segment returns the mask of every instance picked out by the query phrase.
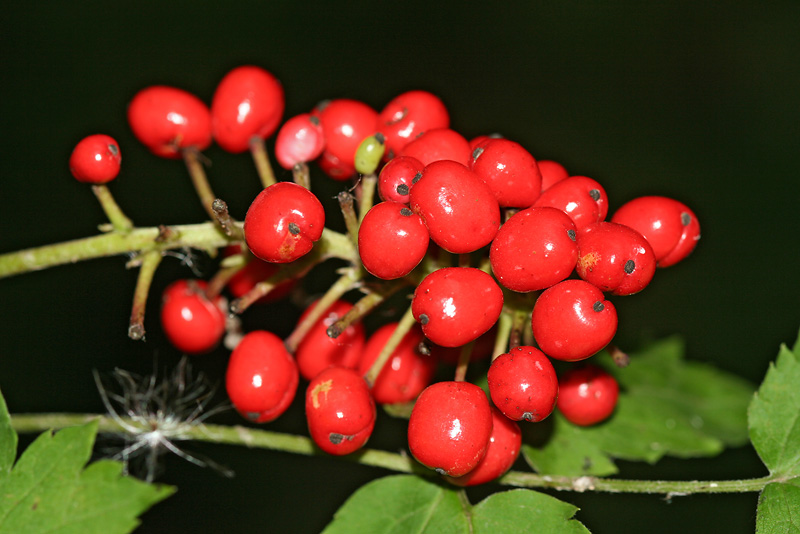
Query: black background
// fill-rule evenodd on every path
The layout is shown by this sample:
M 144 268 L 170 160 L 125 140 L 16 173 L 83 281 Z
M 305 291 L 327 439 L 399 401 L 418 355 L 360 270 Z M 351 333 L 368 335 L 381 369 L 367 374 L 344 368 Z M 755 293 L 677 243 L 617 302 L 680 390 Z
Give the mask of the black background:
M 758 383 L 781 342 L 794 342 L 798 325 L 797 243 L 800 154 L 800 5 L 795 2 L 610 2 L 599 8 L 594 2 L 471 4 L 460 2 L 348 2 L 341 5 L 242 1 L 226 5 L 186 1 L 113 3 L 79 1 L 19 3 L 4 7 L 0 34 L 3 80 L 0 86 L 2 153 L 0 160 L 0 253 L 91 235 L 104 216 L 88 189 L 71 179 L 66 162 L 73 145 L 85 135 L 102 132 L 114 136 L 122 147 L 123 171 L 110 190 L 139 226 L 199 222 L 205 219 L 180 162 L 155 159 L 133 138 L 125 122 L 126 104 L 136 91 L 152 83 L 180 86 L 209 101 L 219 79 L 231 68 L 246 63 L 262 65 L 281 79 L 287 93 L 286 117 L 308 110 L 324 98 L 358 98 L 378 109 L 401 91 L 420 87 L 440 95 L 450 109 L 453 127 L 468 137 L 497 131 L 527 147 L 536 157 L 560 160 L 570 172 L 599 179 L 609 194 L 612 210 L 637 195 L 670 195 L 690 205 L 700 217 L 703 239 L 690 260 L 661 272 L 643 294 L 615 300 L 621 316 L 617 344 L 635 348 L 644 337 L 682 333 L 690 358 L 706 361 Z M 180 357 L 157 332 L 157 295 L 169 281 L 192 273 L 169 258 L 156 275 L 146 343 L 129 341 L 125 334 L 136 272 L 124 270 L 124 258 L 109 258 L 0 280 L 0 385 L 12 411 L 102 411 L 90 370 L 110 371 L 116 366 L 147 373 L 156 355 L 160 365 L 170 365 Z M 318 532 L 354 489 L 385 472 L 334 460 L 219 446 L 189 445 L 237 471 L 232 481 L 170 457 L 162 481 L 179 486 L 178 493 L 146 514 L 140 532 Z M 675 497 L 559 494 L 582 508 L 577 517 L 595 532 L 753 531 L 757 495 Z M 649 478 L 738 478 L 765 474 L 752 448 L 730 450 L 714 461 L 666 459 L 653 466 L 623 463 L 621 476 Z M 239 218 L 260 188 L 247 155 L 231 156 L 213 146 L 208 152 L 212 185 Z M 382 417 L 370 445 L 395 450 L 402 447 L 402 424 Z M 286 332 L 294 315 L 267 309 L 248 316 L 247 326 Z M 215 380 L 223 375 L 225 351 L 193 360 Z M 297 405 L 272 428 L 303 433 L 302 408 Z M 324 280 L 311 280 L 310 289 L 321 290 Z M 214 264 L 199 259 L 209 275 Z M 240 422 L 233 413 L 218 420 Z

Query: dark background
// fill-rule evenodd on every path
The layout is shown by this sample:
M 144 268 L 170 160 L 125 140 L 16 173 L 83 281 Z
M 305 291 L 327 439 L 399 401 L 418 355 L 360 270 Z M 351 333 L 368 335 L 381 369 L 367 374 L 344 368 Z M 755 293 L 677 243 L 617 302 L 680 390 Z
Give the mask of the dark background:
M 215 8 L 203 2 L 74 2 L 16 3 L 4 7 L 0 37 L 3 77 L 0 89 L 2 152 L 0 159 L 0 253 L 91 235 L 104 217 L 88 189 L 71 179 L 66 162 L 73 145 L 85 135 L 102 132 L 114 136 L 122 146 L 123 172 L 110 187 L 126 211 L 140 226 L 197 222 L 205 219 L 180 162 L 156 159 L 135 141 L 125 123 L 126 104 L 136 91 L 152 83 L 180 86 L 209 101 L 219 78 L 236 65 L 251 63 L 266 67 L 282 80 L 288 97 L 285 118 L 307 110 L 324 98 L 358 98 L 378 109 L 403 90 L 422 88 L 438 93 L 450 109 L 453 127 L 468 137 L 497 131 L 527 147 L 536 157 L 560 160 L 572 174 L 589 175 L 605 185 L 613 209 L 638 195 L 664 194 L 686 202 L 700 217 L 703 238 L 690 260 L 658 273 L 654 283 L 640 295 L 616 300 L 621 316 L 617 344 L 632 349 L 645 337 L 682 333 L 690 356 L 758 382 L 782 342 L 793 343 L 800 323 L 797 244 L 800 153 L 800 5 L 796 2 L 609 2 L 498 3 L 428 2 L 309 4 L 294 2 L 237 2 Z M 110 258 L 0 280 L 0 385 L 12 411 L 102 411 L 90 370 L 110 371 L 116 366 L 141 372 L 176 362 L 179 356 L 158 333 L 157 305 L 149 309 L 147 342 L 131 342 L 125 335 L 136 272 L 124 270 L 124 258 Z M 237 471 L 232 481 L 170 457 L 162 481 L 178 485 L 178 493 L 146 514 L 141 532 L 318 532 L 354 489 L 386 472 L 333 460 L 221 446 L 189 445 Z M 666 502 L 658 496 L 558 495 L 582 508 L 577 517 L 595 532 L 753 532 L 757 495 L 682 497 Z M 654 467 L 622 463 L 622 476 L 648 478 L 740 478 L 766 474 L 750 447 L 729 451 L 714 461 L 663 460 Z M 259 189 L 249 157 L 228 155 L 215 147 L 206 152 L 214 165 L 208 170 L 214 188 L 240 218 Z M 402 423 L 381 418 L 371 445 L 394 450 L 402 447 Z M 248 326 L 287 332 L 292 314 L 261 309 L 247 318 Z M 156 275 L 153 303 L 168 281 L 192 274 L 169 257 Z M 224 350 L 193 361 L 216 380 L 223 375 Z M 304 432 L 301 406 L 267 428 Z M 200 264 L 210 275 L 214 264 L 200 257 Z M 218 421 L 239 422 L 234 413 Z

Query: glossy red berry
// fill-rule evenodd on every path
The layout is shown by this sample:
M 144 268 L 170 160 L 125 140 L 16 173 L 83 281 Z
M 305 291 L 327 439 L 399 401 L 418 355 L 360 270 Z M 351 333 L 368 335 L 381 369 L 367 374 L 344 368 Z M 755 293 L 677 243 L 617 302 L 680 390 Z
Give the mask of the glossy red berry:
M 403 147 L 422 133 L 429 130 L 449 127 L 449 114 L 443 102 L 435 95 L 429 92 L 421 90 L 413 90 L 401 94 L 392 99 L 383 109 L 378 116 L 377 130 L 384 135 L 386 148 L 385 159 L 391 159 L 397 155 Z
M 312 111 L 312 115 L 318 117 L 323 131 L 326 145 L 321 157 L 320 165 L 329 177 L 339 180 L 346 180 L 355 174 L 355 153 L 364 138 L 374 134 L 378 116 L 377 112 L 365 103 L 350 99 L 334 99 L 320 104 Z
M 421 329 L 415 325 L 402 339 L 400 343 L 391 354 L 372 387 L 372 393 L 376 403 L 385 404 L 405 403 L 413 400 L 430 384 L 436 369 L 436 359 L 432 355 L 420 353 L 419 348 L 424 339 Z M 359 366 L 359 373 L 365 375 L 376 360 L 378 356 L 397 327 L 397 323 L 387 323 L 374 332 L 367 342 Z
M 378 179 L 378 189 L 381 199 L 388 201 L 394 201 L 408 204 L 410 189 L 416 176 L 422 172 L 424 166 L 418 159 L 408 156 L 398 156 L 386 163 L 380 172 Z
M 325 138 L 318 118 L 308 113 L 304 113 L 295 116 L 286 121 L 280 128 L 276 137 L 275 146 L 275 156 L 280 165 L 285 169 L 291 169 L 298 163 L 305 163 L 317 159 L 322 153 L 325 147 Z
M 637 198 L 624 204 L 612 217 L 611 222 L 622 224 L 632 228 L 642 234 L 652 247 L 659 267 L 664 267 L 672 265 L 683 259 L 691 253 L 700 237 L 700 229 L 697 217 L 685 204 L 671 198 L 660 196 L 647 196 Z
M 282 118 L 285 106 L 284 90 L 280 82 L 273 74 L 258 66 L 247 65 L 235 68 L 225 75 L 216 88 L 211 105 L 212 131 L 214 139 L 220 147 L 229 152 L 240 153 L 248 149 L 253 138 L 267 139 L 275 132 Z
M 397 279 L 407 275 L 418 265 L 427 252 L 429 241 L 429 234 L 420 216 L 413 212 L 404 204 L 389 201 L 376 204 L 370 209 L 361 222 L 358 232 L 358 250 L 363 266 L 370 274 L 385 280 Z
M 223 297 L 218 297 L 212 301 L 205 294 L 206 282 L 201 280 L 178 280 L 167 287 L 162 295 L 161 320 L 162 329 L 172 345 L 179 350 L 188 354 L 200 354 L 210 351 L 218 344 L 225 332 L 226 306 Z
M 619 387 L 615 378 L 599 366 L 588 365 L 583 367 L 571 369 L 563 374 L 559 379 L 559 396 L 557 406 L 560 412 L 573 424 L 584 426 L 592 425 L 606 420 L 613 412 L 617 403 L 619 392 Z
M 325 211 L 317 197 L 307 189 L 292 182 L 278 182 L 261 191 L 249 208 L 244 220 L 244 234 L 248 246 L 254 255 L 263 260 L 275 263 L 288 263 L 308 253 L 322 234 L 325 222 Z
M 102 134 L 95 134 L 84 138 L 76 145 L 71 155 L 69 162 L 70 171 L 75 179 L 82 183 L 101 184 L 108 183 L 118 175 L 120 169 L 121 159 L 120 149 L 117 143 L 112 137 Z
M 608 213 L 608 198 L 604 189 L 596 180 L 583 176 L 574 176 L 562 180 L 548 188 L 535 202 L 534 207 L 552 207 L 564 211 L 574 222 L 577 231 L 590 224 L 603 221 Z
M 285 412 L 293 401 L 298 386 L 299 376 L 297 365 L 285 347 L 282 339 L 268 331 L 254 331 L 245 335 L 233 351 L 228 362 L 226 374 L 226 390 L 235 409 L 244 417 L 254 422 L 261 423 L 272 421 Z
M 331 366 L 336 366 L 357 369 L 362 355 L 366 337 L 363 323 L 357 322 L 347 327 L 340 335 L 335 338 L 330 337 L 327 332 L 328 327 L 345 315 L 353 306 L 348 302 L 340 300 L 333 303 L 318 322 L 312 327 L 297 348 L 295 356 L 301 374 L 306 380 L 310 380 L 325 369 Z M 301 315 L 299 321 L 303 321 L 308 314 L 316 307 L 318 301 L 311 304 Z
M 538 349 L 528 346 L 519 346 L 501 355 L 492 362 L 487 375 L 490 394 L 493 403 L 508 418 L 515 421 L 539 422 L 548 417 L 555 407 L 559 390 L 556 373 L 547 356 Z
M 247 263 L 235 274 L 228 280 L 227 287 L 233 297 L 242 297 L 254 288 L 256 284 L 267 280 L 279 271 L 279 265 L 261 260 L 248 255 Z M 261 303 L 273 302 L 281 299 L 288 295 L 297 284 L 298 279 L 291 279 L 280 283 L 256 302 Z M 224 257 L 239 254 L 241 247 L 237 244 L 227 246 L 223 252 Z
M 565 361 L 576 361 L 586 359 L 603 349 L 615 335 L 618 323 L 616 310 L 613 304 L 605 299 L 602 291 L 595 286 L 582 280 L 565 280 L 542 292 L 534 305 L 531 324 L 534 337 L 541 351 L 552 358 Z
M 204 102 L 189 92 L 169 86 L 151 86 L 138 92 L 130 102 L 127 113 L 129 125 L 137 139 L 156 155 L 168 158 L 180 158 L 184 149 L 193 148 L 202 151 L 210 145 L 212 140 L 211 117 L 209 109 Z
M 458 254 L 472 252 L 489 244 L 495 236 L 500 225 L 500 210 L 496 199 L 486 184 L 473 172 L 463 165 L 454 161 L 437 161 L 425 167 L 420 177 L 411 188 L 409 207 L 420 216 L 428 229 L 431 239 L 445 250 Z
M 561 210 L 548 207 L 534 207 L 517 212 L 501 227 L 492 243 L 490 251 L 490 260 L 493 272 L 500 284 L 513 291 L 526 292 L 545 289 L 567 278 L 575 267 L 578 256 L 575 227 L 571 219 Z
M 532 206 L 541 193 L 541 175 L 536 161 L 532 155 L 520 144 L 507 139 L 493 139 L 489 138 L 475 149 L 470 160 L 470 168 L 489 186 L 501 207 L 526 208 Z
M 417 399 L 409 419 L 408 434 L 409 447 L 412 454 L 419 462 L 441 474 L 457 477 L 462 476 L 473 470 L 485 455 L 492 429 L 492 412 L 485 393 L 478 386 L 465 382 L 436 382 L 424 390 Z
M 568 171 L 558 162 L 551 160 L 538 160 L 537 162 L 542 178 L 542 193 L 548 189 L 554 184 L 569 177 Z
M 407 144 L 397 155 L 414 157 L 426 165 L 436 161 L 445 160 L 455 161 L 468 167 L 472 154 L 469 143 L 460 133 L 448 128 L 439 128 L 426 131 Z
M 492 277 L 479 269 L 464 267 L 452 267 L 437 270 L 425 277 L 415 290 L 412 305 L 412 312 L 415 318 L 422 326 L 423 333 L 433 342 L 444 347 L 460 346 L 476 339 L 491 328 L 498 319 L 503 307 L 503 296 L 502 291 Z
M 577 234 L 577 241 L 579 254 L 576 270 L 579 276 L 604 291 L 609 291 L 616 295 L 629 295 L 639 292 L 650 283 L 655 272 L 656 262 L 652 249 L 646 239 L 638 232 L 624 225 L 608 222 L 599 222 L 587 226 Z
M 355 370 L 339 367 L 329 367 L 312 379 L 306 391 L 305 406 L 307 421 L 310 434 L 315 443 L 325 452 L 335 455 L 344 455 L 352 453 L 364 445 L 372 433 L 376 416 L 376 407 L 366 382 Z
M 522 439 L 522 434 L 518 423 L 509 419 L 496 407 L 492 407 L 492 416 L 493 426 L 484 458 L 478 464 L 473 470 L 461 477 L 446 477 L 448 481 L 458 486 L 467 487 L 486 483 L 498 478 L 507 472 L 518 458 L 521 449 Z

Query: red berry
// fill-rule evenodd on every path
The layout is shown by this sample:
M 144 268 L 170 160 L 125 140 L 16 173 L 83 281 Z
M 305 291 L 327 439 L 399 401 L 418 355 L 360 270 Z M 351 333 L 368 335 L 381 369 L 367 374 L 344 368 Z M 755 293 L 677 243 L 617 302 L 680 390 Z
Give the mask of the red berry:
M 538 160 L 538 165 L 542 178 L 542 193 L 548 189 L 554 184 L 569 177 L 568 171 L 558 162 L 550 160 Z
M 653 277 L 656 267 L 655 256 L 647 240 L 638 232 L 624 225 L 608 222 L 599 222 L 587 226 L 577 234 L 577 241 L 579 254 L 576 269 L 579 276 L 604 291 L 609 291 L 616 295 L 630 295 L 640 291 L 649 284 Z
M 237 153 L 247 151 L 253 138 L 265 139 L 271 136 L 277 128 L 283 115 L 285 104 L 284 90 L 278 79 L 271 73 L 257 66 L 240 66 L 227 73 L 218 84 L 212 100 L 211 111 L 213 137 L 219 146 L 228 152 Z
M 628 226 L 642 234 L 652 247 L 659 267 L 671 266 L 689 255 L 696 245 L 700 237 L 700 229 L 697 217 L 685 204 L 671 198 L 659 196 L 638 197 L 623 205 L 613 216 L 610 221 Z
M 584 426 L 592 425 L 605 420 L 612 414 L 618 399 L 619 387 L 615 378 L 600 367 L 589 365 L 583 367 L 571 369 L 563 374 L 559 380 L 559 396 L 557 405 L 560 412 L 573 424 Z
M 442 160 L 452 160 L 468 167 L 472 154 L 468 141 L 460 133 L 448 128 L 439 128 L 426 131 L 407 144 L 397 155 L 414 157 L 425 165 Z
M 231 354 L 226 371 L 226 390 L 235 409 L 244 417 L 254 422 L 261 423 L 272 421 L 285 412 L 294 398 L 298 384 L 299 378 L 297 365 L 278 336 L 268 331 L 254 331 L 245 335 Z
M 335 338 L 330 337 L 327 333 L 327 329 L 349 311 L 353 306 L 348 302 L 340 300 L 333 303 L 318 322 L 313 326 L 298 346 L 295 355 L 301 375 L 308 381 L 325 369 L 331 366 L 336 366 L 356 369 L 361 358 L 366 336 L 363 324 L 358 322 L 347 327 L 340 335 Z M 313 303 L 304 311 L 299 320 L 303 321 L 316 305 L 318 301 Z
M 497 332 L 496 325 L 485 333 L 478 337 L 472 347 L 470 358 L 470 362 L 476 361 L 488 358 L 493 352 Z M 457 365 L 463 346 L 449 347 L 444 347 L 436 344 L 429 341 L 426 345 L 431 354 L 436 360 L 449 365 Z
M 500 212 L 498 203 L 491 191 L 476 174 L 463 165 L 454 161 L 437 161 L 425 167 L 419 180 L 411 187 L 409 207 L 421 216 L 430 234 L 431 239 L 447 251 L 458 254 L 472 252 L 490 243 L 495 236 L 500 225 Z
M 508 418 L 516 421 L 523 420 L 531 422 L 539 422 L 548 417 L 554 409 L 559 391 L 557 377 L 553 367 L 546 355 L 536 348 L 527 346 L 519 346 L 501 355 L 492 362 L 487 375 L 490 394 L 493 402 Z
M 422 326 L 423 333 L 433 342 L 444 347 L 460 346 L 474 340 L 487 331 L 495 324 L 502 310 L 503 304 L 503 296 L 502 291 L 492 277 L 479 269 L 463 267 L 452 267 L 437 270 L 425 277 L 415 290 L 412 305 L 412 312 L 415 318 Z
M 138 92 L 129 104 L 127 115 L 129 124 L 136 138 L 156 155 L 168 158 L 179 158 L 183 149 L 192 148 L 202 151 L 210 145 L 212 140 L 210 111 L 204 102 L 192 94 L 177 88 L 165 86 L 151 86 Z
M 311 380 L 306 392 L 305 407 L 308 426 L 310 434 L 315 443 L 324 451 L 334 455 L 344 455 L 354 452 L 365 444 L 373 431 L 376 415 L 376 407 L 366 382 L 355 370 L 338 367 L 329 367 Z
M 449 113 L 441 100 L 435 95 L 426 91 L 418 90 L 412 90 L 399 95 L 391 100 L 379 114 L 377 130 L 384 135 L 386 148 L 385 159 L 391 159 L 400 152 L 403 147 L 422 133 L 429 130 L 449 127 Z
M 560 210 L 548 207 L 534 207 L 517 212 L 500 228 L 491 245 L 490 258 L 493 272 L 499 282 L 505 287 L 514 291 L 525 292 L 540 290 L 551 286 L 568 277 L 574 269 L 578 256 L 578 249 L 575 239 L 575 227 L 569 216 Z
M 218 344 L 225 332 L 226 313 L 224 299 L 218 296 L 213 302 L 205 296 L 206 282 L 201 280 L 178 280 L 166 288 L 162 296 L 161 321 L 162 328 L 170 343 L 180 351 L 190 354 L 200 354 L 210 351 Z
M 448 381 L 435 383 L 424 390 L 417 399 L 409 419 L 408 434 L 409 447 L 412 454 L 420 463 L 442 474 L 456 477 L 464 475 L 474 469 L 485 455 L 492 429 L 492 412 L 485 393 L 479 387 L 469 383 Z
M 318 118 L 308 113 L 304 113 L 295 116 L 286 121 L 279 130 L 275 142 L 275 152 L 276 158 L 280 165 L 287 170 L 292 168 L 298 163 L 305 163 L 316 159 L 321 155 L 325 147 L 325 138 Z
M 333 179 L 344 180 L 348 179 L 355 174 L 355 154 L 358 147 L 365 138 L 375 133 L 378 113 L 366 104 L 357 100 L 347 99 L 336 99 L 321 103 L 311 113 L 318 117 L 324 134 L 326 146 L 321 157 L 320 166 Z
M 489 138 L 475 149 L 470 160 L 470 168 L 489 186 L 501 207 L 507 207 L 526 208 L 532 206 L 541 193 L 541 175 L 536 161 L 530 153 L 518 143 L 507 139 L 493 139 Z
M 261 191 L 249 208 L 244 220 L 244 233 L 247 244 L 254 255 L 263 260 L 275 263 L 288 263 L 308 253 L 321 236 L 325 222 L 325 212 L 317 197 L 308 190 L 292 182 L 278 182 Z
M 492 481 L 506 473 L 518 458 L 521 449 L 522 439 L 522 434 L 518 423 L 507 418 L 496 407 L 492 407 L 492 418 L 493 426 L 484 458 L 478 464 L 473 470 L 461 477 L 447 477 L 448 481 L 456 485 L 464 487 L 474 486 Z
M 75 179 L 82 183 L 101 184 L 108 183 L 118 175 L 120 169 L 121 159 L 120 149 L 117 143 L 112 137 L 102 134 L 95 134 L 84 138 L 76 145 L 71 155 L 69 162 L 70 171 Z
M 279 271 L 279 266 L 248 255 L 249 259 L 244 267 L 231 277 L 227 284 L 227 288 L 234 297 L 238 298 L 243 296 L 254 288 L 257 284 L 270 278 Z M 298 280 L 292 279 L 280 283 L 256 302 L 261 303 L 273 302 L 281 299 L 288 295 L 297 284 Z M 224 248 L 223 257 L 239 254 L 241 248 L 238 243 Z
M 420 262 L 427 252 L 429 241 L 428 231 L 419 215 L 413 212 L 404 204 L 389 201 L 376 204 L 370 209 L 361 222 L 358 233 L 358 250 L 364 268 L 371 274 L 381 279 L 390 280 L 400 278 L 410 273 Z
M 424 355 L 418 349 L 424 338 L 419 326 L 414 326 L 402 339 L 400 343 L 392 353 L 372 386 L 372 395 L 378 404 L 392 404 L 413 401 L 430 383 L 436 369 L 436 359 L 431 355 Z M 389 323 L 379 328 L 367 341 L 359 367 L 359 374 L 366 374 L 397 327 L 397 323 Z
M 389 200 L 408 204 L 409 200 L 409 195 L 410 189 L 416 176 L 422 172 L 424 166 L 418 159 L 408 156 L 398 156 L 386 163 L 380 172 L 378 179 L 378 190 L 382 199 L 388 201 Z
M 585 359 L 595 354 L 607 345 L 615 335 L 618 323 L 616 309 L 610 301 L 605 300 L 602 291 L 593 285 L 582 280 L 565 280 L 542 292 L 534 306 L 532 314 L 532 331 L 540 350 L 552 358 L 565 361 L 576 361 Z
M 535 207 L 551 207 L 563 210 L 573 221 L 577 231 L 590 224 L 603 221 L 607 215 L 608 207 L 608 199 L 605 190 L 596 180 L 583 176 L 574 176 L 562 180 L 552 186 L 542 193 L 535 203 Z

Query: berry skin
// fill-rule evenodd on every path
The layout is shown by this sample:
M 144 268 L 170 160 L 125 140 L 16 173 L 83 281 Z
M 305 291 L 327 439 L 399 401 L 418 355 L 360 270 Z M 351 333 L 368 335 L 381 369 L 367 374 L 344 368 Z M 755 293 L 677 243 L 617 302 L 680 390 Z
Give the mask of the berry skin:
M 430 384 L 436 369 L 436 358 L 431 355 L 420 354 L 419 347 L 424 338 L 420 328 L 416 326 L 405 335 L 384 366 L 372 387 L 372 393 L 376 403 L 381 404 L 405 403 L 413 400 Z M 359 367 L 359 373 L 365 375 L 376 360 L 379 354 L 397 327 L 397 323 L 389 323 L 379 328 L 367 341 Z
M 309 252 L 314 244 L 321 236 L 325 222 L 325 212 L 318 198 L 307 189 L 292 182 L 278 182 L 261 191 L 249 208 L 244 220 L 244 232 L 247 245 L 255 256 L 265 261 L 276 263 L 287 263 L 295 260 Z
M 490 366 L 487 377 L 492 401 L 505 416 L 515 421 L 539 422 L 548 417 L 555 407 L 559 391 L 558 381 L 555 370 L 546 355 L 536 348 L 527 346 L 519 346 L 497 357 Z
M 407 144 L 397 155 L 414 157 L 425 165 L 442 160 L 449 160 L 458 162 L 468 168 L 472 154 L 469 143 L 460 133 L 448 128 L 438 128 L 426 131 Z
M 179 350 L 188 354 L 198 354 L 209 352 L 218 344 L 225 332 L 226 306 L 223 297 L 218 297 L 212 302 L 205 295 L 206 282 L 201 280 L 178 280 L 167 287 L 162 295 L 161 320 L 162 329 L 172 345 Z
M 378 190 L 381 198 L 386 201 L 394 201 L 407 204 L 409 201 L 409 193 L 415 177 L 422 172 L 424 166 L 418 159 L 408 156 L 398 156 L 386 163 L 380 172 L 378 179 Z
M 461 477 L 445 477 L 448 481 L 456 485 L 464 487 L 473 486 L 489 482 L 501 476 L 507 472 L 518 458 L 521 449 L 522 439 L 522 434 L 518 423 L 509 419 L 496 407 L 492 407 L 492 414 L 493 428 L 489 440 L 485 456 L 472 471 Z
M 297 365 L 285 347 L 281 338 L 271 332 L 263 331 L 254 331 L 245 335 L 231 354 L 226 371 L 226 390 L 235 409 L 244 417 L 256 423 L 270 422 L 285 412 L 294 398 L 298 386 L 299 376 Z
M 548 189 L 554 184 L 569 177 L 569 173 L 560 163 L 550 160 L 538 160 L 538 165 L 542 178 L 542 193 Z
M 465 382 L 444 381 L 432 384 L 421 393 L 414 406 L 409 420 L 408 433 L 408 442 L 411 453 L 419 462 L 441 474 L 456 477 L 462 476 L 473 470 L 485 455 L 492 429 L 492 412 L 485 393 L 478 386 Z
M 318 118 L 308 113 L 304 113 L 295 116 L 286 121 L 280 128 L 277 134 L 275 144 L 275 156 L 280 165 L 285 169 L 290 170 L 298 163 L 304 163 L 315 160 L 322 154 L 325 146 L 324 135 Z
M 211 117 L 209 109 L 204 102 L 189 92 L 169 86 L 151 86 L 138 92 L 130 102 L 127 113 L 129 124 L 136 138 L 157 156 L 168 158 L 181 158 L 183 149 L 192 148 L 201 151 L 207 148 L 212 142 Z
M 536 161 L 530 153 L 518 143 L 505 139 L 494 139 L 488 138 L 473 151 L 469 166 L 491 189 L 501 207 L 507 207 L 526 208 L 532 206 L 541 193 L 541 175 Z
M 534 207 L 517 212 L 501 227 L 492 243 L 490 251 L 490 260 L 493 272 L 500 284 L 509 289 L 519 292 L 526 292 L 544 289 L 553 285 L 568 277 L 575 267 L 578 256 L 578 248 L 575 238 L 575 228 L 571 219 L 563 212 L 557 209 L 548 207 Z
M 377 134 L 366 137 L 359 145 L 356 151 L 354 161 L 355 170 L 361 174 L 374 174 L 380 163 L 385 151 L 385 139 L 379 131 Z
M 267 139 L 276 131 L 284 112 L 285 98 L 283 87 L 277 78 L 265 69 L 255 66 L 246 65 L 235 68 L 225 75 L 216 88 L 211 105 L 212 132 L 214 139 L 220 147 L 229 152 L 240 153 L 248 149 L 253 138 Z
M 495 236 L 500 225 L 500 210 L 496 199 L 490 190 L 476 174 L 463 165 L 454 161 L 437 161 L 425 167 L 419 179 L 412 186 L 409 199 L 409 206 L 413 211 L 421 216 L 434 242 L 451 253 L 459 254 L 472 252 L 489 244 Z
M 386 141 L 386 148 L 385 159 L 391 159 L 399 153 L 403 147 L 422 133 L 429 130 L 449 127 L 449 114 L 444 104 L 436 95 L 422 90 L 411 90 L 395 97 L 383 108 L 378 117 L 378 131 L 382 133 Z
M 700 237 L 700 229 L 697 217 L 685 204 L 671 198 L 659 196 L 638 197 L 625 204 L 613 215 L 611 222 L 622 224 L 630 227 L 642 234 L 652 247 L 659 267 L 665 267 L 673 265 L 690 254 L 695 247 Z
M 593 285 L 582 280 L 565 280 L 542 292 L 534 305 L 531 324 L 534 337 L 541 351 L 551 358 L 566 361 L 576 361 L 585 359 L 595 354 L 607 345 L 616 333 L 618 321 L 615 306 L 609 301 L 605 300 L 602 291 Z
M 537 200 L 533 206 L 542 207 L 546 206 L 560 209 L 570 216 L 575 225 L 576 230 L 580 230 L 590 224 L 603 221 L 608 213 L 608 199 L 605 190 L 596 180 L 583 176 L 574 176 L 562 180 L 548 188 Z
M 336 180 L 346 180 L 355 174 L 355 156 L 357 148 L 365 138 L 375 133 L 378 113 L 365 103 L 350 99 L 336 99 L 321 103 L 311 113 L 318 117 L 323 131 L 326 147 L 322 154 L 320 164 L 324 172 L 330 177 Z
M 418 265 L 427 252 L 429 241 L 428 231 L 419 215 L 413 212 L 404 204 L 396 202 L 382 202 L 373 206 L 364 217 L 358 231 L 358 250 L 363 266 L 370 274 L 385 280 L 397 279 L 407 275 Z
M 604 291 L 609 291 L 616 295 L 630 295 L 640 291 L 649 284 L 653 277 L 656 267 L 655 256 L 647 240 L 638 232 L 624 225 L 608 222 L 599 222 L 587 226 L 577 234 L 578 256 L 576 270 L 579 276 Z
M 334 302 L 322 317 L 311 329 L 298 346 L 295 355 L 301 375 L 308 381 L 325 369 L 331 366 L 337 366 L 352 369 L 358 368 L 365 342 L 366 336 L 363 324 L 358 322 L 347 327 L 340 335 L 335 338 L 328 336 L 327 329 L 349 311 L 353 306 L 348 302 L 341 300 Z M 301 315 L 299 321 L 303 321 L 318 303 L 314 302 Z
M 600 367 L 592 365 L 588 365 L 583 367 L 571 369 L 563 374 L 559 379 L 559 395 L 557 406 L 566 419 L 576 425 L 587 426 L 606 420 L 613 412 L 618 399 L 619 387 L 615 378 Z
M 329 367 L 312 379 L 306 391 L 305 408 L 308 426 L 311 437 L 322 450 L 332 455 L 344 455 L 352 453 L 364 445 L 372 433 L 376 417 L 376 407 L 366 382 L 355 370 L 339 367 Z
M 422 326 L 423 332 L 432 342 L 444 347 L 454 347 L 464 345 L 476 339 L 491 328 L 498 319 L 503 307 L 503 296 L 502 291 L 491 276 L 479 269 L 464 267 L 451 267 L 437 270 L 425 277 L 415 290 L 412 302 L 412 312 L 414 317 Z
M 118 144 L 112 137 L 102 134 L 95 134 L 84 138 L 75 146 L 69 161 L 70 170 L 74 178 L 80 182 L 94 184 L 104 184 L 113 180 L 119 173 L 121 161 L 121 156 Z

